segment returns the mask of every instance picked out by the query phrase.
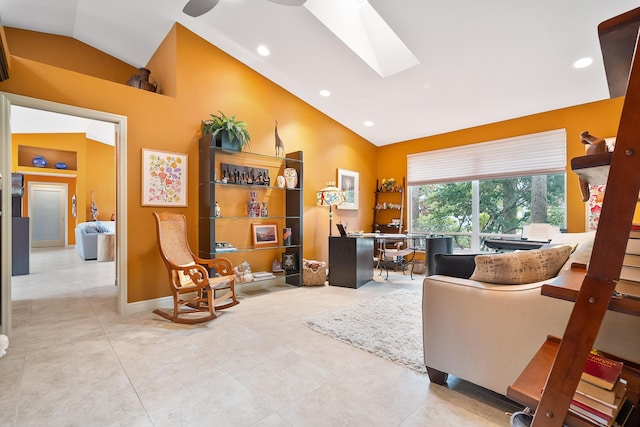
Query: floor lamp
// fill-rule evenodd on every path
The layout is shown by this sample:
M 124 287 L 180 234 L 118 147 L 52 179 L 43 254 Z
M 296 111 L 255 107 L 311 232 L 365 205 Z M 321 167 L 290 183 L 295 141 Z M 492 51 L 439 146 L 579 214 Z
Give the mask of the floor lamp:
M 317 206 L 329 206 L 329 227 L 330 231 L 329 236 L 332 236 L 332 210 L 333 206 L 337 206 L 345 202 L 346 199 L 343 191 L 336 187 L 335 187 L 333 183 L 329 183 L 329 185 L 322 189 L 317 192 Z

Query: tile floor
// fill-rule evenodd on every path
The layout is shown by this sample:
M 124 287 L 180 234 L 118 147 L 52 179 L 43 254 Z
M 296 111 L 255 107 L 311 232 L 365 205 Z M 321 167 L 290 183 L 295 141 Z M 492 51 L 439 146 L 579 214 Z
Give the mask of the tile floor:
M 220 318 L 201 326 L 174 325 L 149 312 L 122 317 L 115 312 L 114 262 L 81 261 L 73 249 L 33 249 L 30 275 L 13 277 L 13 331 L 8 355 L 0 359 L 0 426 L 354 426 L 509 426 L 507 412 L 520 409 L 504 398 L 454 378 L 447 387 L 430 384 L 427 377 L 313 331 L 303 325 L 303 319 L 319 313 L 344 308 L 371 297 L 399 289 L 420 289 L 422 275 L 412 281 L 400 274 L 392 274 L 387 282 L 378 278 L 357 290 L 330 286 L 298 288 L 284 287 L 240 292 L 241 304 L 224 312 Z

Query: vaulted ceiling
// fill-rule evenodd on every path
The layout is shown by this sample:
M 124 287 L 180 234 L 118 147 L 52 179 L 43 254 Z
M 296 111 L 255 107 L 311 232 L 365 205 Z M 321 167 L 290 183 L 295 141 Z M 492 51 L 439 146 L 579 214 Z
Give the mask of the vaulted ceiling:
M 604 20 L 639 6 L 638 0 L 538 0 L 534 1 L 492 0 L 485 1 L 463 0 L 440 1 L 416 0 L 332 0 L 333 13 L 339 18 L 350 16 L 342 4 L 365 8 L 358 14 L 363 20 L 376 13 L 415 58 L 417 64 L 383 77 L 342 40 L 351 35 L 334 33 L 312 10 L 318 3 L 330 0 L 310 0 L 303 6 L 287 6 L 266 0 L 222 0 L 210 11 L 198 17 L 190 17 L 181 11 L 188 0 L 0 0 L 0 18 L 5 26 L 70 36 L 137 67 L 144 66 L 174 23 L 178 22 L 371 142 L 379 146 L 603 99 L 609 97 L 596 26 Z M 364 20 L 353 28 L 361 30 L 361 37 L 375 46 L 385 33 L 381 30 L 372 30 Z M 594 59 L 590 66 L 578 69 L 573 66 L 575 61 L 586 57 Z M 261 44 L 272 52 L 266 57 L 256 53 Z M 330 96 L 321 96 L 320 90 L 330 91 Z

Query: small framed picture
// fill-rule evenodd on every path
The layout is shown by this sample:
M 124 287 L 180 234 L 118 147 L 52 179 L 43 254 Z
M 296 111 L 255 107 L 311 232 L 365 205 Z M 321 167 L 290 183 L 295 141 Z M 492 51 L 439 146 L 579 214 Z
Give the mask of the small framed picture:
M 253 243 L 254 247 L 259 247 L 278 246 L 278 233 L 276 224 L 252 224 L 252 229 Z
M 282 260 L 281 267 L 287 272 L 297 272 L 298 268 L 298 262 L 297 253 L 293 252 L 283 252 L 282 255 Z
M 345 202 L 337 206 L 338 209 L 351 210 L 359 210 L 359 173 L 354 171 L 347 170 L 338 168 L 338 188 L 344 192 L 345 198 Z

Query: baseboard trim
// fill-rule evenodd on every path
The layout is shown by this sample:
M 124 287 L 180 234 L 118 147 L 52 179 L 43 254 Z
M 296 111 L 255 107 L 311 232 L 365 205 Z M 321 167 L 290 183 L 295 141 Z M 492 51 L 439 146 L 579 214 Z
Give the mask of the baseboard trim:
M 156 309 L 161 308 L 173 307 L 173 298 L 170 296 L 165 297 L 141 301 L 131 303 L 127 303 L 125 307 L 125 311 L 124 315 L 128 315 L 132 314 L 146 311 L 151 312 Z

